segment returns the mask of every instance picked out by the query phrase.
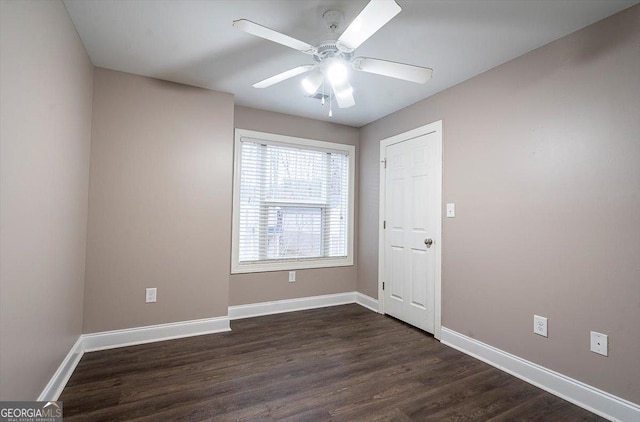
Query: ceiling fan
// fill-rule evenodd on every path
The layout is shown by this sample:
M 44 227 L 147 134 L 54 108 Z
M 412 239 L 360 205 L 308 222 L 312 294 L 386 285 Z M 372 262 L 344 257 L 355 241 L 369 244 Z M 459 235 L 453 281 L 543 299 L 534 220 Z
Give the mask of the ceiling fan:
M 314 46 L 243 18 L 233 22 L 233 27 L 248 33 L 300 51 L 313 57 L 316 63 L 299 66 L 253 84 L 254 88 L 265 88 L 304 73 L 311 72 L 302 82 L 302 86 L 309 95 L 313 96 L 327 81 L 331 88 L 329 98 L 331 104 L 331 92 L 340 108 L 347 108 L 355 105 L 352 86 L 349 81 L 349 67 L 357 71 L 366 72 L 418 83 L 426 83 L 431 77 L 433 70 L 429 68 L 366 57 L 353 57 L 353 52 L 357 48 L 401 11 L 400 6 L 393 0 L 371 0 L 340 36 L 336 38 L 337 32 L 344 18 L 341 12 L 330 10 L 323 14 L 323 19 L 330 31 L 329 39 Z M 323 105 L 325 96 L 321 95 Z M 331 107 L 329 114 L 331 118 Z

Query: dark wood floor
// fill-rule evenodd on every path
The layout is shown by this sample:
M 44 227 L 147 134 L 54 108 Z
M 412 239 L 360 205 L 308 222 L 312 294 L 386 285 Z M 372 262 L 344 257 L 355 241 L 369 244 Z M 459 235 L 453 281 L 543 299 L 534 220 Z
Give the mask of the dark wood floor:
M 194 337 L 85 354 L 62 394 L 65 421 L 85 420 L 89 421 L 150 420 L 156 421 L 243 420 L 364 420 L 368 421 L 389 420 L 454 420 L 503 421 L 526 420 L 555 421 L 590 421 L 602 419 L 582 409 L 440 343 L 431 336 L 391 318 L 376 314 L 357 305 L 334 307 L 254 318 L 232 322 L 233 332 Z

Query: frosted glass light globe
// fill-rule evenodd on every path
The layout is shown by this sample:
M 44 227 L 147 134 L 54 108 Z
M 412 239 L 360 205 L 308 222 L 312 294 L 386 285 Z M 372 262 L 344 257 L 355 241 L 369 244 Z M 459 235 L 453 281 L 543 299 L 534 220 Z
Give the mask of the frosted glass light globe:
M 348 71 L 346 66 L 343 62 L 338 60 L 334 60 L 329 65 L 327 69 L 327 76 L 332 83 L 337 84 L 344 82 L 347 78 L 348 74 Z

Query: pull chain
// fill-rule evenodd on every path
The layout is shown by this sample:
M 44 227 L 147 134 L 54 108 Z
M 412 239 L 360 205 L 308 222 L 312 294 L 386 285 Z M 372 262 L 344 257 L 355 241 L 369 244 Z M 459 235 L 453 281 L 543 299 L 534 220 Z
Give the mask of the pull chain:
M 332 109 L 333 95 L 333 90 L 330 90 L 329 103 L 329 118 L 333 117 L 332 116 Z

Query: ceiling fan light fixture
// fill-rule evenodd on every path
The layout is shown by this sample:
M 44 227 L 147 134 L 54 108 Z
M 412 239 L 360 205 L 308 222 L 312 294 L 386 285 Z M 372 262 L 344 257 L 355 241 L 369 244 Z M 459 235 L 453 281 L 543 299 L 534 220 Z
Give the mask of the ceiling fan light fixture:
M 323 81 L 324 77 L 322 73 L 318 68 L 308 76 L 309 77 L 304 78 L 301 83 L 305 91 L 310 95 L 312 95 L 316 93 L 320 87 Z
M 348 76 L 348 70 L 346 64 L 342 60 L 335 58 L 327 60 L 327 77 L 332 84 L 338 84 L 342 83 L 346 81 Z
M 353 88 L 350 86 L 339 86 L 341 87 L 336 86 L 335 95 L 338 97 L 345 98 L 353 94 Z
M 348 80 L 344 80 L 343 82 L 339 83 L 331 83 L 331 87 L 333 92 L 333 97 L 336 101 L 338 106 L 342 109 L 351 107 L 355 105 L 353 94 L 354 90 Z

